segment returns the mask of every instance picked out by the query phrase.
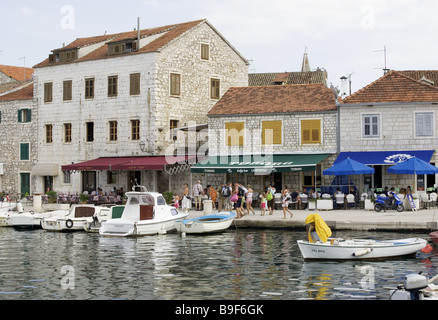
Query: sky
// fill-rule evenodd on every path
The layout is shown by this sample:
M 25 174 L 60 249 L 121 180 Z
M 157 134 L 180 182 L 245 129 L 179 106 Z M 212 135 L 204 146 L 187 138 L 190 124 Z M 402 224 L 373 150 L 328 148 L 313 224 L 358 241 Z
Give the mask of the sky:
M 322 68 L 328 71 L 329 81 L 333 86 L 341 88 L 341 76 L 350 77 L 352 93 L 381 77 L 385 67 L 394 70 L 438 70 L 438 38 L 436 18 L 438 14 L 438 1 L 424 0 L 125 0 L 121 1 L 107 0 L 17 0 L 13 1 L 1 1 L 0 8 L 2 15 L 0 22 L 0 64 L 32 67 L 47 58 L 51 51 L 78 38 L 135 30 L 139 16 L 142 29 L 202 19 L 206 19 L 250 62 L 249 73 L 300 71 L 304 50 L 308 53 L 311 69 Z

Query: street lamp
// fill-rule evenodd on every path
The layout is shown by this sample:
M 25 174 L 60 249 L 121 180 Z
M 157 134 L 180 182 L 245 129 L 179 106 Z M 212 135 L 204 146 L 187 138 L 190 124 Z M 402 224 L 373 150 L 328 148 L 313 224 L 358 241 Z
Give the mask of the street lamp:
M 146 151 L 146 143 L 143 141 L 142 141 L 139 143 L 140 149 L 143 153 L 144 152 Z

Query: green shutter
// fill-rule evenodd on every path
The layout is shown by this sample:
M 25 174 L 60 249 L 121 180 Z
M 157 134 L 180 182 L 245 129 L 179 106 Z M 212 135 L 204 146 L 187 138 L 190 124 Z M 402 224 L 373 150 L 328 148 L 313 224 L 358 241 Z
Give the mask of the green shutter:
M 18 123 L 21 123 L 22 121 L 22 113 L 20 109 L 18 111 Z
M 30 159 L 29 154 L 29 144 L 27 143 L 21 143 L 20 146 L 20 160 L 28 160 Z
M 27 117 L 26 122 L 31 122 L 31 109 L 27 109 Z

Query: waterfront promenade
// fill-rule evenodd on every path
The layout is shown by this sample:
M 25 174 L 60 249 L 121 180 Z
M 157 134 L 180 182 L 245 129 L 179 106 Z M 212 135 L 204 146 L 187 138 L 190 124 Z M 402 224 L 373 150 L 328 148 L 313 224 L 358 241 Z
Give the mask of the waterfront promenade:
M 319 213 L 332 230 L 348 230 L 371 231 L 409 231 L 428 232 L 438 230 L 438 208 L 422 209 L 415 212 L 411 211 L 404 211 L 400 213 L 395 210 L 390 210 L 378 213 L 374 211 L 352 208 L 354 209 L 322 210 L 290 210 L 294 213 L 292 219 L 288 213 L 286 219 L 283 219 L 284 215 L 282 210 L 275 210 L 273 215 L 266 214 L 263 216 L 260 215 L 260 209 L 255 209 L 255 214 L 246 215 L 239 219 L 235 219 L 234 223 L 231 227 L 242 228 L 291 228 L 304 230 L 304 222 L 307 216 L 313 213 Z M 203 211 L 190 210 L 189 218 L 197 217 L 203 215 Z

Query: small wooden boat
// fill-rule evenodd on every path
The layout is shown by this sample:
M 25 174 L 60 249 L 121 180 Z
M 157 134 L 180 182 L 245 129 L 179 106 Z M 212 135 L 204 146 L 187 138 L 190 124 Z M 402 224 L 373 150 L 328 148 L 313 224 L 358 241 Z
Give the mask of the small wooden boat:
M 438 231 L 433 231 L 435 232 L 431 232 L 429 235 L 432 241 L 437 245 L 438 245 Z
M 109 217 L 110 209 L 102 206 L 86 205 L 79 205 L 74 207 L 67 215 L 60 216 L 56 215 L 52 217 L 44 218 L 41 221 L 41 225 L 43 229 L 50 231 L 77 231 L 79 230 L 84 231 L 84 226 L 87 222 L 90 223 L 97 218 L 100 221 L 104 220 L 108 215 Z
M 140 236 L 162 234 L 176 230 L 176 221 L 186 217 L 188 213 L 179 212 L 173 207 L 167 204 L 162 194 L 155 192 L 148 192 L 144 186 L 135 186 L 132 191 L 125 194 L 128 198 L 122 216 L 116 219 L 111 219 L 103 222 L 98 232 L 104 236 L 126 237 L 131 236 Z M 134 191 L 136 188 L 141 188 L 141 191 Z
M 354 239 L 348 240 L 329 238 L 327 242 L 324 243 L 320 242 L 312 243 L 308 241 L 298 240 L 297 242 L 304 259 L 321 259 L 342 260 L 371 259 L 392 257 L 408 255 L 414 254 L 425 247 L 428 244 L 426 240 L 419 238 L 413 238 L 393 240 L 387 240 L 383 241 L 364 239 Z
M 234 220 L 237 215 L 233 212 L 220 212 L 217 213 L 185 220 L 180 220 L 176 221 L 177 225 L 177 231 L 182 233 L 191 234 L 211 233 L 216 232 L 220 232 L 228 229 Z

